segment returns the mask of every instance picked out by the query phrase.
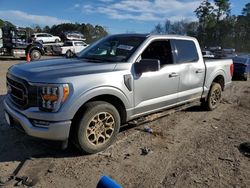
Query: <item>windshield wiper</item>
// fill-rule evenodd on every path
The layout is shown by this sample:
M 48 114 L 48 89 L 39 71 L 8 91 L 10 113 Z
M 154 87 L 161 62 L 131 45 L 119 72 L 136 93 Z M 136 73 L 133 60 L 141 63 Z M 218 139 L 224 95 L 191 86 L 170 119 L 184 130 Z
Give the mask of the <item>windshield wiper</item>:
M 85 59 L 88 61 L 93 62 L 115 62 L 115 60 L 102 58 L 103 59 L 95 57 L 94 57 L 90 56 L 92 57 L 79 57 Z
M 90 57 L 81 57 L 79 58 L 84 59 L 90 62 L 103 62 L 103 60 L 98 58 Z

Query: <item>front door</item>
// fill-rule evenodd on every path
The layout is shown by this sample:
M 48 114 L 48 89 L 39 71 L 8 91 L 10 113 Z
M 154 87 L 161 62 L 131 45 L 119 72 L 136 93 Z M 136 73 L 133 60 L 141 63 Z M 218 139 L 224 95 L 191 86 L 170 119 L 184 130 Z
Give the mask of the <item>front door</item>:
M 147 72 L 140 75 L 134 75 L 134 114 L 138 115 L 147 112 L 152 112 L 156 110 L 162 109 L 175 104 L 178 99 L 178 90 L 180 70 L 179 71 L 178 65 L 173 64 L 173 59 L 170 41 L 168 40 L 158 40 L 150 43 L 148 47 L 144 51 L 138 59 L 155 59 L 160 60 L 161 65 L 161 69 L 156 72 Z

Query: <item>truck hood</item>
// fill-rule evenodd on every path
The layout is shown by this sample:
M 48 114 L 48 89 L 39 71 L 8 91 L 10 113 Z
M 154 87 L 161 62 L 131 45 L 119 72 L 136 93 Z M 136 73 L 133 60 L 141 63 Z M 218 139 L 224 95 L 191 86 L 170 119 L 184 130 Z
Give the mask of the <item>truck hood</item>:
M 29 63 L 23 63 L 15 65 L 10 68 L 9 73 L 13 75 L 21 78 L 31 82 L 49 82 L 53 81 L 54 82 L 59 80 L 60 79 L 64 78 L 77 76 L 81 75 L 101 73 L 109 72 L 113 71 L 116 65 L 116 63 L 104 62 L 91 62 L 85 61 L 82 59 L 67 59 L 62 58 L 58 59 L 54 59 L 48 60 L 36 61 Z

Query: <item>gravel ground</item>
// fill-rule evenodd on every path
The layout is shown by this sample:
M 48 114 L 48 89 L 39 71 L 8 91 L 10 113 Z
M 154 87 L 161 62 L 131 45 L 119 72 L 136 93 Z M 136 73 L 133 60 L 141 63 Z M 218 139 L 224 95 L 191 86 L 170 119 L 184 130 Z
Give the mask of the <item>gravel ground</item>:
M 238 81 L 234 81 L 231 88 L 224 92 L 222 103 L 217 109 L 211 112 L 203 111 L 199 106 L 195 106 L 149 123 L 143 124 L 139 126 L 126 129 L 119 134 L 118 141 L 105 151 L 98 154 L 82 156 L 72 147 L 63 152 L 58 149 L 58 143 L 32 138 L 8 127 L 4 119 L 3 106 L 2 101 L 6 92 L 5 85 L 5 76 L 7 68 L 11 65 L 20 62 L 15 60 L 0 60 L 0 144 L 0 177 L 8 176 L 24 163 L 18 175 L 23 176 L 29 176 L 33 181 L 36 187 L 81 187 L 94 188 L 102 175 L 107 175 L 113 178 L 124 187 L 204 187 L 249 187 L 250 183 L 250 158 L 239 151 L 240 144 L 250 141 L 250 82 Z M 144 127 L 149 127 L 153 129 L 153 134 L 144 132 Z M 146 155 L 142 155 L 142 150 L 146 148 L 151 151 Z M 14 181 L 6 187 L 11 187 L 18 181 Z

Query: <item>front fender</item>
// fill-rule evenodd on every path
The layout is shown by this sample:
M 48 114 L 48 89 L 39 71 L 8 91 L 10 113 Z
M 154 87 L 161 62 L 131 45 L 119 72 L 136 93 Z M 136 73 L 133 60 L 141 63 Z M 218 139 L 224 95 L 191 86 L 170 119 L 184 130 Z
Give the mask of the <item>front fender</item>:
M 93 98 L 103 95 L 111 95 L 116 97 L 120 99 L 123 103 L 126 109 L 131 108 L 132 104 L 132 103 L 129 98 L 124 92 L 117 88 L 108 86 L 101 86 L 103 87 L 99 87 L 91 89 L 77 97 L 75 96 L 76 99 L 73 102 L 73 103 L 68 111 L 71 113 L 71 119 L 73 118 L 76 113 L 85 103 Z

